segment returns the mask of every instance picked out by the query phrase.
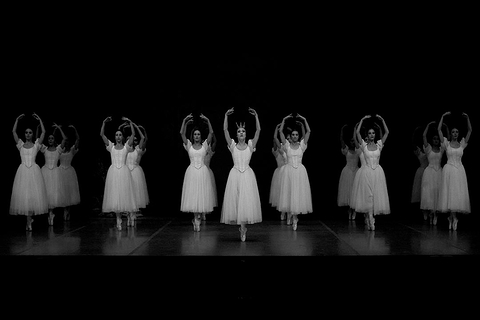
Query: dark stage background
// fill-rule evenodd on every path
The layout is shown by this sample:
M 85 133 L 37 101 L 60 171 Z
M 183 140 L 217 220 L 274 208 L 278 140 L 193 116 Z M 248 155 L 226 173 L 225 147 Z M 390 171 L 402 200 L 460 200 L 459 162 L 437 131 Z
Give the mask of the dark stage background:
M 385 171 L 393 216 L 401 217 L 409 213 L 411 188 L 418 161 L 412 152 L 412 135 L 417 125 L 422 127 L 417 132 L 418 145 L 425 125 L 432 120 L 438 121 L 446 110 L 455 114 L 445 119 L 451 128 L 456 121 L 462 134 L 466 134 L 466 121 L 460 116 L 461 112 L 468 112 L 474 129 L 480 122 L 473 112 L 478 104 L 478 85 L 475 81 L 478 70 L 478 50 L 470 42 L 452 35 L 403 34 L 401 29 L 362 36 L 351 30 L 340 35 L 331 33 L 315 39 L 315 34 L 289 35 L 288 39 L 265 32 L 251 42 L 236 38 L 239 34 L 219 38 L 211 43 L 199 35 L 194 42 L 189 39 L 175 40 L 164 35 L 117 34 L 107 29 L 85 35 L 80 28 L 67 33 L 60 30 L 44 35 L 32 32 L 27 39 L 13 36 L 9 41 L 5 72 L 2 134 L 5 138 L 4 145 L 2 190 L 6 190 L 2 204 L 3 214 L 8 214 L 11 187 L 20 158 L 11 134 L 15 118 L 24 112 L 28 116 L 19 122 L 18 135 L 22 137 L 26 125 L 35 126 L 31 113 L 37 112 L 50 132 L 53 121 L 66 127 L 70 124 L 76 125 L 81 138 L 80 151 L 72 161 L 79 178 L 82 202 L 78 210 L 88 216 L 93 215 L 95 197 L 103 193 L 103 182 L 98 174 L 103 164 L 105 172 L 111 162 L 99 133 L 103 119 L 111 115 L 115 120 L 106 126 L 106 133 L 111 141 L 123 115 L 146 128 L 149 140 L 141 165 L 145 171 L 151 202 L 147 214 L 158 216 L 179 213 L 183 176 L 189 162 L 179 134 L 182 119 L 189 113 L 203 113 L 210 119 L 218 139 L 217 152 L 210 165 L 215 173 L 220 206 L 229 170 L 233 164 L 224 139 L 222 127 L 225 110 L 232 107 L 236 110 L 230 122 L 230 128 L 235 129 L 235 121 L 247 121 L 247 136 L 252 138 L 255 130 L 254 117 L 247 113 L 248 106 L 258 111 L 262 131 L 251 165 L 257 177 L 265 218 L 275 217 L 268 204 L 270 182 L 276 163 L 271 153 L 273 130 L 284 116 L 292 112 L 306 116 L 312 131 L 310 141 L 303 160 L 308 172 L 313 195 L 314 216 L 319 219 L 335 212 L 338 180 L 346 158 L 340 153 L 339 130 L 345 124 L 352 126 L 367 114 L 383 115 L 390 131 L 380 162 Z M 479 170 L 474 161 L 477 137 L 475 130 L 462 159 L 468 174 L 472 211 L 476 213 Z M 43 155 L 39 154 L 36 163 L 43 166 Z M 67 129 L 72 140 L 73 132 Z

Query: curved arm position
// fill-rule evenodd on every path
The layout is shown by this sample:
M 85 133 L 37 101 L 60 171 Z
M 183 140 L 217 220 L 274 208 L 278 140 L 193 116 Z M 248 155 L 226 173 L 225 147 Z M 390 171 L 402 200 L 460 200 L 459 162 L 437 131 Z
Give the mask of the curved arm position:
M 13 136 L 15 143 L 18 143 L 19 138 L 17 132 L 17 130 L 18 120 L 22 119 L 25 115 L 26 114 L 20 114 L 16 119 L 12 130 Z
M 376 117 L 378 118 L 382 121 L 384 128 L 385 132 L 384 133 L 381 137 L 382 143 L 384 144 L 389 134 L 389 131 L 384 119 L 379 115 L 377 113 Z
M 110 116 L 106 118 L 105 118 L 102 123 L 101 131 L 100 132 L 100 136 L 102 137 L 102 141 L 103 139 L 105 145 L 108 146 L 109 142 L 107 137 L 106 137 L 104 133 L 105 123 L 108 122 L 112 121 L 112 117 Z
M 231 141 L 231 139 L 230 135 L 228 131 L 228 116 L 230 115 L 234 112 L 234 108 L 230 108 L 232 109 L 227 110 L 226 114 L 225 112 L 224 123 L 223 127 L 225 139 L 227 143 L 227 145 L 230 145 Z
M 259 119 L 258 114 L 253 108 L 249 108 L 249 113 L 255 116 L 256 122 L 256 129 L 254 137 L 252 143 L 252 147 L 255 149 L 259 138 L 261 129 Z
M 211 145 L 213 133 L 213 129 L 209 119 L 205 116 L 202 114 L 200 114 L 200 118 L 206 122 L 207 122 L 209 130 L 209 133 L 207 137 L 207 141 L 208 145 Z
M 40 117 L 35 113 L 33 113 L 33 117 L 37 120 L 39 121 L 41 128 L 42 131 L 40 137 L 38 139 L 38 143 L 41 145 L 43 142 L 45 135 L 45 131 L 46 131 L 43 123 Z
M 465 118 L 466 116 L 468 129 L 467 134 L 465 138 L 465 143 L 468 143 L 469 139 L 471 135 L 472 129 L 471 123 L 469 117 L 466 113 L 462 113 L 462 114 Z
M 182 137 L 183 144 L 187 145 L 188 141 L 186 135 L 186 130 L 189 123 L 193 122 L 193 116 L 191 113 L 188 115 L 183 119 L 180 131 L 181 139 Z
M 443 121 L 444 116 L 452 114 L 450 113 L 452 112 L 447 112 L 443 114 L 439 122 L 437 129 L 441 144 L 442 142 L 443 144 L 444 138 L 442 131 Z
M 297 117 L 303 120 L 305 124 L 306 132 L 303 137 L 304 137 L 303 139 L 306 146 L 308 143 L 308 142 L 310 135 L 311 131 L 308 123 L 305 117 L 304 117 L 299 114 L 297 114 Z

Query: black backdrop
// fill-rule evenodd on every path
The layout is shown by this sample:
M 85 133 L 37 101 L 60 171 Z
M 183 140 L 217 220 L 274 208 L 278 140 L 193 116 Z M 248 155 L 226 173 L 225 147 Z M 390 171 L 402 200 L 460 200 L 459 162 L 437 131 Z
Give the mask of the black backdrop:
M 365 114 L 381 114 L 391 130 L 380 163 L 385 170 L 393 215 L 402 216 L 408 211 L 413 177 L 418 164 L 411 147 L 412 134 L 417 126 L 424 126 L 430 121 L 439 119 L 443 112 L 451 110 L 455 114 L 446 121 L 456 121 L 462 133 L 466 133 L 466 123 L 459 113 L 468 112 L 474 128 L 480 123 L 473 112 L 478 103 L 477 85 L 470 76 L 478 74 L 478 51 L 471 42 L 463 38 L 410 33 L 406 35 L 399 30 L 365 36 L 353 35 L 353 30 L 340 34 L 332 32 L 317 38 L 315 33 L 284 36 L 264 33 L 255 42 L 237 38 L 238 34 L 219 37 L 210 42 L 197 33 L 194 38 L 176 40 L 164 34 L 115 33 L 111 30 L 84 33 L 80 28 L 66 32 L 57 27 L 55 32 L 43 34 L 31 30 L 20 37 L 13 35 L 8 41 L 5 72 L 2 134 L 5 138 L 3 164 L 5 174 L 2 181 L 5 199 L 2 212 L 8 214 L 10 191 L 20 159 L 10 132 L 16 117 L 22 113 L 29 115 L 18 124 L 20 138 L 26 125 L 36 125 L 29 114 L 37 112 L 49 130 L 53 122 L 67 126 L 74 123 L 81 137 L 80 151 L 72 162 L 78 173 L 82 199 L 81 210 L 89 215 L 94 205 L 93 197 L 104 189 L 96 174 L 99 162 L 108 167 L 110 160 L 99 134 L 103 119 L 111 115 L 115 121 L 107 124 L 106 133 L 111 140 L 122 116 L 126 116 L 146 128 L 149 138 L 146 154 L 141 163 L 146 175 L 151 202 L 148 212 L 153 215 L 176 214 L 179 210 L 183 176 L 189 161 L 179 134 L 182 119 L 189 113 L 204 113 L 211 121 L 218 138 L 217 151 L 211 165 L 216 177 L 220 205 L 232 161 L 225 142 L 222 129 L 224 114 L 229 107 L 236 107 L 231 126 L 237 121 L 247 121 L 247 136 L 254 137 L 254 118 L 246 112 L 248 107 L 256 108 L 263 131 L 250 165 L 256 173 L 263 206 L 267 209 L 270 180 L 276 165 L 271 149 L 274 128 L 285 115 L 295 111 L 306 117 L 312 130 L 310 141 L 303 162 L 309 174 L 313 197 L 314 215 L 319 218 L 336 210 L 336 198 L 338 179 L 345 160 L 340 152 L 339 133 L 343 124 L 355 125 Z M 474 196 L 478 191 L 478 168 L 475 164 L 473 151 L 477 141 L 475 131 L 462 159 L 467 171 L 473 211 L 478 203 Z M 43 155 L 38 155 L 37 162 L 43 165 Z

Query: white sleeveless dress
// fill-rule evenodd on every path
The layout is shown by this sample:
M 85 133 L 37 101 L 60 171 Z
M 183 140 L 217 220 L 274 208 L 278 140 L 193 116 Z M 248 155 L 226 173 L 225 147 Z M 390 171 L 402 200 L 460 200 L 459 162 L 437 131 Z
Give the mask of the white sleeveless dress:
M 143 170 L 139 163 L 143 154 L 146 152 L 146 148 L 143 152 L 138 145 L 134 150 L 128 153 L 127 158 L 127 165 L 130 171 L 132 176 L 137 204 L 138 208 L 145 208 L 149 203 L 149 198 L 147 185 L 145 175 Z
M 356 149 L 353 153 L 349 151 L 348 147 L 346 147 L 341 150 L 346 159 L 346 163 L 341 172 L 339 180 L 337 195 L 337 206 L 341 207 L 350 205 L 350 199 L 352 191 L 353 182 L 357 171 L 359 168 L 358 164 L 359 160 L 359 155 Z
M 73 145 L 67 153 L 64 149 L 60 155 L 60 162 L 59 169 L 62 187 L 63 188 L 62 197 L 62 206 L 66 207 L 79 204 L 81 200 L 80 196 L 80 192 L 77 174 L 75 168 L 71 165 L 73 158 L 78 151 Z
M 434 152 L 430 144 L 428 144 L 426 148 L 424 145 L 424 151 L 427 156 L 428 161 L 428 165 L 425 169 L 423 173 L 421 185 L 421 194 L 420 209 L 425 210 L 437 211 L 438 207 L 438 203 L 439 195 L 442 179 L 442 171 L 441 162 L 443 154 L 445 149 L 442 144 L 439 152 Z
M 252 224 L 262 222 L 262 216 L 260 199 L 256 177 L 249 164 L 252 154 L 255 150 L 250 139 L 247 148 L 243 150 L 239 150 L 233 138 L 228 147 L 232 155 L 234 165 L 229 173 L 225 190 L 220 222 L 227 224 Z
M 40 151 L 44 154 L 45 160 L 45 165 L 41 168 L 42 174 L 44 179 L 47 192 L 48 204 L 49 209 L 51 209 L 62 206 L 62 202 L 64 189 L 62 187 L 60 174 L 60 170 L 58 166 L 61 150 L 62 150 L 60 145 L 57 146 L 54 151 L 50 151 L 47 146 L 43 145 Z

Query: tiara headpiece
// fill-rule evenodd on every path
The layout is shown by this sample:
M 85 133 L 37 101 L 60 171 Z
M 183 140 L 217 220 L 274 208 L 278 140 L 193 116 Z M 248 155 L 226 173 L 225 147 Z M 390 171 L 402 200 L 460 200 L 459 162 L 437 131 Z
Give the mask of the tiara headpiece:
M 240 123 L 236 123 L 237 127 L 237 129 L 244 128 L 245 130 L 245 122 L 242 123 L 241 121 Z

